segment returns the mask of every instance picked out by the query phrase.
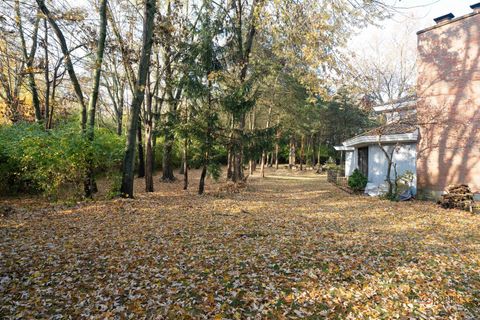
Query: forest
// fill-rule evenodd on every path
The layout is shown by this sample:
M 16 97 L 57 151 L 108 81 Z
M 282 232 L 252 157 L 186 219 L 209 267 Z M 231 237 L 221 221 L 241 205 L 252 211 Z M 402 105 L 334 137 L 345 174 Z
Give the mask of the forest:
M 96 179 L 109 179 L 109 194 L 133 197 L 134 176 L 146 179 L 146 192 L 153 192 L 156 184 L 182 178 L 185 188 L 195 188 L 203 194 L 206 176 L 217 180 L 223 173 L 233 182 L 242 181 L 255 171 L 285 163 L 302 169 L 323 164 L 330 158 L 340 161 L 340 156 L 333 149 L 334 145 L 373 126 L 375 121 L 371 114 L 371 106 L 375 99 L 375 90 L 355 85 L 354 76 L 360 74 L 349 62 L 344 47 L 351 33 L 388 15 L 391 9 L 387 4 L 374 1 L 230 1 L 85 1 L 83 6 L 64 1 L 2 1 L 0 51 L 0 194 L 33 193 L 55 198 L 61 189 L 69 188 L 72 198 L 90 198 L 96 193 Z M 199 186 L 190 186 L 187 171 L 192 168 L 201 170 Z M 161 170 L 161 179 L 154 182 L 153 175 Z

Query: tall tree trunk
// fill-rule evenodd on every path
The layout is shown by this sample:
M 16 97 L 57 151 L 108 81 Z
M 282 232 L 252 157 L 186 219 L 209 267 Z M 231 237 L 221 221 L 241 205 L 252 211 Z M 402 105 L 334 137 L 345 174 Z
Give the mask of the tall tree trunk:
M 198 194 L 200 194 L 200 195 L 204 193 L 205 185 L 205 181 L 207 170 L 207 166 L 205 163 L 202 167 L 202 170 L 200 178 L 199 185 Z
M 162 176 L 161 180 L 165 182 L 171 182 L 175 180 L 175 178 L 173 170 L 172 155 L 174 139 L 173 134 L 169 132 L 167 132 L 165 136 L 165 139 L 163 148 L 162 171 Z
M 230 128 L 231 130 L 229 135 L 229 139 L 230 143 L 228 147 L 227 156 L 227 180 L 229 180 L 233 178 L 233 156 L 234 158 L 233 145 L 234 147 L 233 141 L 234 123 L 234 119 L 233 115 L 231 115 L 230 124 Z
M 138 178 L 142 178 L 145 177 L 145 165 L 144 148 L 142 136 L 142 122 L 140 117 L 139 116 L 138 123 L 137 131 L 138 147 L 138 167 L 137 174 Z
M 141 105 L 144 99 L 144 92 L 146 83 L 146 79 L 149 71 L 150 63 L 150 58 L 152 49 L 153 39 L 154 20 L 156 9 L 156 0 L 146 0 L 144 8 L 144 21 L 142 39 L 142 49 L 140 61 L 138 69 L 138 75 L 131 107 L 131 115 L 129 121 L 129 125 L 126 145 L 126 149 L 123 162 L 122 182 L 121 189 L 121 196 L 126 197 L 133 198 L 134 170 L 134 166 L 136 142 L 136 136 Z
M 235 138 L 235 146 L 233 154 L 233 168 L 232 181 L 235 182 L 241 181 L 244 177 L 243 172 L 243 139 L 242 135 L 244 130 L 245 115 L 243 115 L 238 129 Z
M 241 68 L 239 76 L 240 83 L 243 85 L 245 82 L 249 66 L 250 56 L 252 50 L 254 38 L 257 30 L 256 27 L 258 15 L 258 7 L 264 2 L 260 0 L 253 0 L 249 20 L 249 24 L 245 43 L 243 42 L 242 29 L 243 20 L 242 15 L 242 1 L 238 0 L 237 9 L 238 7 L 237 24 L 238 50 L 240 58 L 240 62 Z M 245 119 L 246 115 L 244 111 L 241 111 L 238 127 L 234 136 L 234 145 L 232 154 L 233 160 L 233 167 L 232 180 L 235 182 L 242 180 L 244 178 L 243 167 L 243 135 L 245 128 Z
M 157 96 L 158 92 L 158 84 L 160 80 L 159 73 L 157 67 L 157 73 L 156 82 L 157 80 L 156 88 L 155 101 L 153 115 L 153 121 L 152 128 L 153 126 L 152 145 L 152 149 L 154 165 L 153 171 L 154 170 L 156 169 L 156 149 L 158 133 L 158 127 L 160 123 L 160 119 L 161 101 Z
M 145 170 L 146 192 L 154 192 L 153 171 L 154 161 L 153 157 L 152 138 L 152 127 L 150 126 L 146 126 L 146 163 Z
M 279 145 L 281 137 L 281 132 L 278 128 L 276 131 L 275 148 L 275 169 L 278 170 L 279 168 Z M 277 125 L 279 125 L 280 120 L 278 117 L 277 121 Z
M 265 163 L 265 162 L 269 160 L 266 159 L 266 151 L 264 150 L 262 151 L 261 162 L 261 175 L 263 179 L 265 175 L 264 173 Z M 272 106 L 270 106 L 268 111 L 268 115 L 266 124 L 266 128 L 269 129 L 270 125 L 271 115 L 272 110 Z
M 57 37 L 64 58 L 65 66 L 79 103 L 81 107 L 81 124 L 82 130 L 86 131 L 87 121 L 87 109 L 80 84 L 76 75 L 74 67 L 70 57 L 70 53 L 64 36 L 54 18 L 49 10 L 46 6 L 44 0 L 36 0 L 37 4 L 39 7 L 40 11 L 44 14 Z
M 185 149 L 187 145 L 188 144 L 184 143 L 182 149 L 182 153 L 181 162 L 179 170 L 179 174 L 182 175 L 184 174 L 184 164 L 186 161 L 186 149 Z
M 57 64 L 54 69 L 52 83 L 52 87 L 50 99 L 50 109 L 47 127 L 47 129 L 51 129 L 53 125 L 53 117 L 56 103 L 55 101 L 56 95 L 56 91 L 58 84 L 59 77 L 58 76 L 58 72 L 61 65 L 62 64 Z
M 289 168 L 292 169 L 296 162 L 295 156 L 296 152 L 295 147 L 295 141 L 293 136 L 291 136 L 290 141 L 289 161 Z
M 264 178 L 265 176 L 265 167 L 266 155 L 265 151 L 262 151 L 261 162 L 261 177 Z
M 153 124 L 152 103 L 153 95 L 150 91 L 150 83 L 146 87 L 146 96 L 145 128 L 146 151 L 145 172 L 145 192 L 154 192 L 153 170 L 154 172 L 154 156 L 152 144 L 153 128 Z
M 105 48 L 107 24 L 106 12 L 107 0 L 100 0 L 100 8 L 99 12 L 100 16 L 99 35 L 98 39 L 95 63 L 94 80 L 92 87 L 92 93 L 90 97 L 88 109 L 89 112 L 87 136 L 91 145 L 94 140 L 94 132 L 96 109 L 98 99 L 100 82 L 101 73 Z M 84 185 L 85 196 L 90 199 L 96 189 L 94 177 L 93 162 L 93 154 L 90 153 L 87 158 L 87 173 Z
M 213 128 L 212 109 L 212 98 L 211 93 L 212 87 L 212 83 L 210 79 L 210 75 L 212 71 L 210 65 L 207 70 L 206 76 L 208 87 L 207 104 L 208 108 L 207 113 L 207 125 L 205 146 L 206 146 L 204 154 L 202 172 L 200 177 L 198 193 L 200 195 L 204 193 L 205 185 L 205 180 L 208 166 L 210 162 L 210 154 L 212 147 L 213 140 L 212 135 Z
M 315 158 L 316 150 L 315 135 L 312 135 L 311 140 L 311 154 L 312 168 L 315 168 L 316 166 Z
M 250 120 L 250 130 L 253 132 L 255 130 L 256 122 L 256 115 L 255 108 L 254 108 L 251 113 Z M 256 170 L 256 160 L 255 158 L 251 158 L 250 160 L 249 158 L 249 169 L 250 175 L 254 175 L 253 174 Z
M 184 141 L 183 158 L 184 160 L 182 164 L 183 168 L 184 181 L 183 190 L 187 190 L 188 186 L 188 138 L 185 138 Z
M 311 158 L 308 156 L 312 153 L 309 152 L 311 151 L 310 136 L 306 137 L 306 151 L 304 159 L 305 161 L 305 163 L 306 169 L 310 163 L 311 166 Z
M 174 101 L 173 78 L 173 73 L 172 66 L 173 56 L 170 42 L 171 38 L 171 35 L 167 30 L 166 35 L 166 40 L 163 44 L 164 50 L 164 61 L 165 65 L 164 70 L 165 80 L 165 89 L 167 108 L 168 113 L 167 114 L 165 126 L 165 130 L 162 165 L 162 176 L 161 180 L 165 182 L 171 182 L 175 180 L 173 169 L 173 149 L 175 137 L 173 132 L 176 113 L 176 101 Z M 167 2 L 167 16 L 171 17 L 171 3 Z
M 184 175 L 184 184 L 183 189 L 187 191 L 188 185 L 188 140 L 189 142 L 188 135 L 184 138 L 182 157 L 182 160 L 180 174 Z M 185 104 L 184 113 L 184 118 L 183 116 L 184 122 L 187 126 L 188 125 L 189 117 L 189 109 L 188 104 Z
M 172 153 L 174 141 L 173 126 L 173 112 L 172 100 L 173 98 L 171 94 L 171 88 L 169 87 L 166 91 L 166 101 L 169 112 L 166 117 L 167 122 L 165 126 L 166 131 L 164 137 L 163 153 L 162 162 L 162 174 L 161 181 L 167 182 L 171 182 L 175 180 L 174 171 L 173 173 Z
M 105 78 L 107 92 L 112 102 L 115 114 L 116 128 L 116 132 L 118 136 L 122 136 L 123 124 L 124 102 L 124 96 L 125 84 L 123 80 L 119 76 L 117 67 L 115 61 L 113 61 L 113 68 L 114 68 L 112 76 L 113 80 L 111 84 Z
M 304 170 L 303 169 L 303 165 L 305 156 L 304 151 L 304 141 L 305 139 L 303 134 L 301 137 L 301 143 L 300 160 L 300 171 Z
M 39 97 L 34 74 L 34 60 L 36 52 L 37 46 L 38 33 L 40 16 L 37 13 L 34 24 L 32 35 L 32 44 L 30 54 L 28 54 L 27 49 L 21 16 L 20 1 L 16 0 L 15 2 L 16 22 L 19 31 L 19 35 L 22 48 L 23 57 L 25 61 L 26 66 L 29 80 L 29 85 L 32 96 L 32 100 L 34 108 L 35 114 L 35 121 L 39 123 L 42 119 L 42 116 Z
M 45 97 L 44 101 L 45 111 L 45 128 L 50 130 L 50 63 L 49 59 L 48 36 L 48 23 L 47 19 L 44 19 L 44 44 L 43 42 L 44 48 L 44 57 L 45 61 L 44 66 L 45 91 Z
M 233 173 L 233 155 L 232 148 L 230 147 L 228 148 L 227 159 L 227 180 L 228 180 L 232 179 Z
M 279 170 L 279 144 L 280 143 L 276 142 L 275 147 L 275 169 Z
M 321 165 L 321 145 L 320 136 L 318 139 L 318 143 L 317 160 L 318 168 L 320 171 Z
M 119 111 L 116 116 L 117 116 L 117 124 L 116 133 L 118 136 L 122 136 L 123 126 L 123 110 L 121 111 Z
M 185 161 L 185 151 L 183 147 L 182 149 L 182 154 L 181 163 L 178 173 L 181 175 L 185 174 L 184 173 L 184 165 L 183 165 Z
M 153 115 L 153 121 L 152 128 L 153 126 L 152 144 L 154 164 L 154 171 L 157 167 L 156 160 L 156 150 L 158 134 L 158 129 L 160 122 L 160 113 L 162 101 L 164 99 L 160 99 L 156 96 L 158 95 L 158 90 L 160 79 L 158 68 L 157 69 L 156 82 L 155 101 Z

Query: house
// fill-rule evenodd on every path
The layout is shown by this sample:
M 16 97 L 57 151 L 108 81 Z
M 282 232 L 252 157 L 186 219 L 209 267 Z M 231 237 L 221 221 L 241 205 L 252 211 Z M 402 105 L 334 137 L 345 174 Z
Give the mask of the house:
M 393 159 L 397 167 L 397 174 L 401 175 L 408 170 L 413 172 L 415 176 L 412 187 L 420 198 L 438 198 L 449 184 L 468 184 L 480 200 L 480 3 L 471 6 L 474 12 L 457 18 L 450 14 L 435 19 L 435 25 L 418 32 L 418 73 L 415 97 L 374 108 L 376 112 L 385 115 L 386 121 L 383 126 L 346 141 L 335 149 L 345 152 L 345 173 L 348 177 L 356 167 L 368 177 L 367 193 L 378 194 L 384 192 L 387 169 L 387 158 L 381 147 L 394 148 Z
M 384 193 L 388 190 L 388 186 L 386 182 L 386 178 L 388 170 L 388 159 L 385 152 L 390 156 L 394 165 L 391 169 L 391 178 L 399 177 L 408 172 L 414 173 L 411 183 L 412 191 L 416 193 L 416 152 L 419 133 L 416 123 L 416 101 L 415 97 L 408 97 L 400 101 L 396 101 L 386 105 L 374 107 L 374 111 L 385 119 L 385 124 L 379 127 L 352 138 L 343 142 L 342 146 L 336 146 L 335 150 L 345 152 L 345 175 L 350 176 L 354 170 L 358 168 L 368 179 L 366 191 L 368 194 L 377 195 Z

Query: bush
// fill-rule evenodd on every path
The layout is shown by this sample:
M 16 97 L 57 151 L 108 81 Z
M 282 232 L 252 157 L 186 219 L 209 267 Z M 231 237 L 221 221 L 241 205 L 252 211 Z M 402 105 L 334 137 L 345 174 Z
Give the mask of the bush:
M 360 191 L 364 190 L 366 186 L 368 181 L 367 177 L 357 169 L 355 169 L 352 174 L 348 179 L 348 185 L 352 190 L 356 191 Z
M 82 134 L 77 122 L 66 122 L 57 128 L 45 131 L 41 125 L 24 123 L 0 127 L 0 194 L 12 194 L 20 192 L 41 193 L 53 197 L 58 197 L 60 190 L 75 194 L 82 193 L 83 183 L 87 167 L 87 156 L 91 153 L 95 173 L 106 173 L 120 168 L 123 153 L 124 143 L 122 138 L 105 129 L 96 130 L 94 143 L 90 144 Z

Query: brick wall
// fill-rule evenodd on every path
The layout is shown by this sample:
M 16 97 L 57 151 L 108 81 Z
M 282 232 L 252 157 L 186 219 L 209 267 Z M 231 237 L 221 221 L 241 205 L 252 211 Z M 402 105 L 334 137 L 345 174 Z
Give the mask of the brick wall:
M 420 129 L 420 139 L 417 149 L 417 175 L 420 194 L 443 191 L 449 184 L 466 183 L 476 192 L 480 194 L 480 13 L 468 15 L 438 26 L 418 32 L 418 68 L 417 95 L 419 99 L 417 110 Z

